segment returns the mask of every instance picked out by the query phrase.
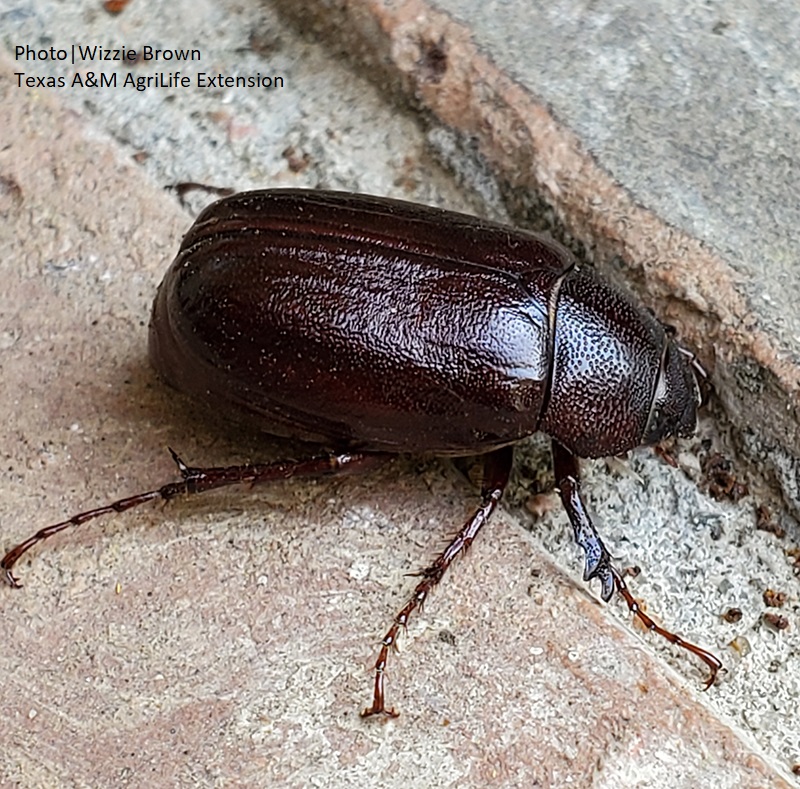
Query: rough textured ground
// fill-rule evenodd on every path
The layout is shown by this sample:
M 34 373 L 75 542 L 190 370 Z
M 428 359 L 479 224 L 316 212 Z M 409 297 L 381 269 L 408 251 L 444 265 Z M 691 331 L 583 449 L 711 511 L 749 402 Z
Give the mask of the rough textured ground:
M 720 687 L 699 695 L 703 675 L 691 660 L 620 622 L 622 607 L 598 605 L 578 579 L 581 562 L 558 508 L 542 517 L 503 511 L 412 627 L 390 667 L 389 694 L 403 714 L 396 722 L 361 721 L 357 713 L 368 701 L 377 642 L 414 582 L 403 575 L 418 568 L 466 516 L 475 491 L 450 465 L 404 458 L 369 478 L 284 486 L 150 508 L 58 537 L 19 565 L 24 590 L 0 590 L 5 634 L 0 659 L 6 715 L 0 734 L 0 783 L 27 786 L 196 785 L 543 786 L 781 786 L 798 754 L 796 622 L 779 634 L 762 624 L 764 589 L 787 590 L 792 618 L 798 595 L 782 540 L 754 529 L 752 498 L 736 509 L 705 498 L 684 474 L 641 452 L 623 470 L 590 463 L 585 487 L 616 555 L 644 570 L 631 584 L 663 622 L 720 653 L 729 671 Z M 291 89 L 263 94 L 240 91 L 161 93 L 16 90 L 8 60 L 0 81 L 3 107 L 0 345 L 3 467 L 0 524 L 4 547 L 80 508 L 164 482 L 175 474 L 164 447 L 175 446 L 190 462 L 222 463 L 302 451 L 224 431 L 157 383 L 145 360 L 145 334 L 151 296 L 191 218 L 162 186 L 181 179 L 236 186 L 295 185 L 358 189 L 503 216 L 489 171 L 469 170 L 474 190 L 463 197 L 435 159 L 446 156 L 468 170 L 456 138 L 440 130 L 421 132 L 412 113 L 398 109 L 322 46 L 299 39 L 269 7 L 244 4 L 133 4 L 121 17 L 109 17 L 92 5 L 17 2 L 5 10 L 4 45 L 13 53 L 14 39 L 201 43 L 215 69 L 263 70 L 286 75 Z M 514 494 L 520 502 L 544 453 L 533 445 Z M 745 612 L 737 625 L 719 618 L 732 605 Z

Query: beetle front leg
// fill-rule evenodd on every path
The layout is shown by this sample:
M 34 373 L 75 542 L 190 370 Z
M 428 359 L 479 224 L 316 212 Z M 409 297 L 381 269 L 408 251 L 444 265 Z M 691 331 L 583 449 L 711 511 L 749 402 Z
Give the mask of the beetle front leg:
M 485 455 L 481 505 L 432 564 L 417 574 L 422 578 L 407 603 L 395 617 L 392 625 L 384 637 L 375 668 L 375 679 L 372 705 L 361 712 L 362 718 L 378 714 L 395 717 L 399 714 L 392 708 L 387 709 L 385 703 L 385 669 L 390 648 L 395 645 L 400 629 L 406 629 L 410 614 L 422 605 L 433 588 L 440 582 L 446 571 L 456 557 L 467 550 L 480 530 L 484 526 L 499 503 L 509 479 L 513 458 L 513 450 L 509 445 Z
M 596 530 L 587 512 L 580 494 L 580 474 L 578 460 L 576 456 L 557 442 L 552 441 L 552 450 L 556 483 L 562 502 L 573 528 L 575 542 L 585 551 L 585 561 L 584 580 L 588 581 L 596 577 L 600 579 L 602 584 L 601 597 L 606 603 L 612 597 L 615 586 L 615 578 L 611 562 L 611 557 Z
M 616 588 L 630 610 L 646 628 L 698 657 L 708 666 L 710 673 L 705 684 L 706 689 L 713 684 L 722 665 L 721 661 L 713 654 L 656 624 L 642 609 L 627 587 L 621 574 L 613 565 L 609 554 L 590 519 L 580 496 L 579 466 L 576 456 L 554 440 L 552 446 L 556 482 L 563 504 L 574 530 L 575 540 L 586 553 L 584 580 L 589 580 L 594 577 L 600 578 L 602 585 L 601 597 L 607 603 Z

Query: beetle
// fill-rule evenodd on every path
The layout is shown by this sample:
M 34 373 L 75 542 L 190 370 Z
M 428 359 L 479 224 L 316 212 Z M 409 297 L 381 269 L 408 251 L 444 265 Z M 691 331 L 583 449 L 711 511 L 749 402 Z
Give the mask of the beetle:
M 445 456 L 482 455 L 484 473 L 480 504 L 442 553 L 420 574 L 421 580 L 383 638 L 376 665 L 372 704 L 361 715 L 396 714 L 385 702 L 385 672 L 389 651 L 414 610 L 422 604 L 456 557 L 467 549 L 498 505 L 510 476 L 514 444 L 540 430 L 551 436 L 556 486 L 585 559 L 584 580 L 599 579 L 605 602 L 616 588 L 645 626 L 701 658 L 711 669 L 710 686 L 722 664 L 716 657 L 657 625 L 639 609 L 590 519 L 581 497 L 578 459 L 614 455 L 673 436 L 693 435 L 700 398 L 697 361 L 647 309 L 576 261 L 565 248 L 538 235 L 463 214 L 386 198 L 338 192 L 277 189 L 242 193 L 223 198 L 203 210 L 185 237 L 156 294 L 149 329 L 149 357 L 161 379 L 218 412 L 234 415 L 266 433 L 323 445 L 327 450 L 306 460 L 207 468 L 189 467 L 171 450 L 182 480 L 79 514 L 44 529 L 10 550 L 0 562 L 8 584 L 19 586 L 11 568 L 28 549 L 55 533 L 110 512 L 120 512 L 150 501 L 237 484 L 371 469 L 398 453 L 427 453 Z

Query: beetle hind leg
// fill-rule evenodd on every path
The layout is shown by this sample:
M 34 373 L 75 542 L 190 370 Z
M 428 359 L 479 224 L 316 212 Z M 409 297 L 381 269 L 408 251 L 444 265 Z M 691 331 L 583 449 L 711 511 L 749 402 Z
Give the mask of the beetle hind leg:
M 154 500 L 168 501 L 182 495 L 196 494 L 215 489 L 240 484 L 253 484 L 296 477 L 335 475 L 367 471 L 383 464 L 389 459 L 388 455 L 377 453 L 346 453 L 322 455 L 299 461 L 291 460 L 262 464 L 247 464 L 225 467 L 190 467 L 170 448 L 170 452 L 181 475 L 181 481 L 167 483 L 159 488 L 144 492 L 74 515 L 68 519 L 41 529 L 30 537 L 9 550 L 0 561 L 0 576 L 9 585 L 16 588 L 22 586 L 11 570 L 18 560 L 30 549 L 39 543 L 60 532 L 111 513 L 120 513 Z
M 379 655 L 374 667 L 375 677 L 372 705 L 361 712 L 362 718 L 377 715 L 396 717 L 398 713 L 392 708 L 387 708 L 385 701 L 385 671 L 390 648 L 394 647 L 400 630 L 406 628 L 410 615 L 422 605 L 432 590 L 440 581 L 455 558 L 466 551 L 496 508 L 508 483 L 513 459 L 513 450 L 510 446 L 498 449 L 486 455 L 484 461 L 484 475 L 481 505 L 462 527 L 449 544 L 430 565 L 417 574 L 421 579 L 408 601 L 395 617 L 391 626 L 382 640 Z

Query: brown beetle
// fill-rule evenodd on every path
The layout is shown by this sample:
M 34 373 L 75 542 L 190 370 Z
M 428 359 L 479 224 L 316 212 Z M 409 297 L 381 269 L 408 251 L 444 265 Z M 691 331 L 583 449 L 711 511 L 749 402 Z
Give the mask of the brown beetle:
M 695 361 L 647 310 L 576 262 L 564 248 L 533 234 L 469 216 L 389 199 L 335 192 L 270 190 L 228 196 L 204 210 L 190 230 L 157 292 L 150 327 L 150 357 L 161 378 L 221 413 L 236 412 L 263 432 L 323 444 L 330 452 L 307 460 L 220 468 L 189 468 L 173 453 L 183 480 L 86 512 L 46 528 L 8 552 L 0 563 L 10 584 L 18 585 L 11 568 L 30 547 L 53 534 L 108 512 L 123 511 L 144 502 L 241 483 L 367 469 L 400 452 L 485 456 L 481 505 L 427 570 L 384 638 L 377 663 L 373 703 L 363 714 L 396 714 L 385 706 L 384 675 L 389 650 L 414 609 L 424 601 L 456 556 L 468 547 L 498 504 L 511 472 L 513 443 L 540 430 L 551 436 L 557 488 L 585 557 L 585 579 L 600 578 L 604 601 L 617 589 L 646 626 L 702 658 L 711 669 L 710 685 L 721 664 L 714 656 L 656 625 L 639 609 L 590 520 L 580 496 L 578 458 L 613 455 L 669 437 L 693 434 L 699 397 Z

